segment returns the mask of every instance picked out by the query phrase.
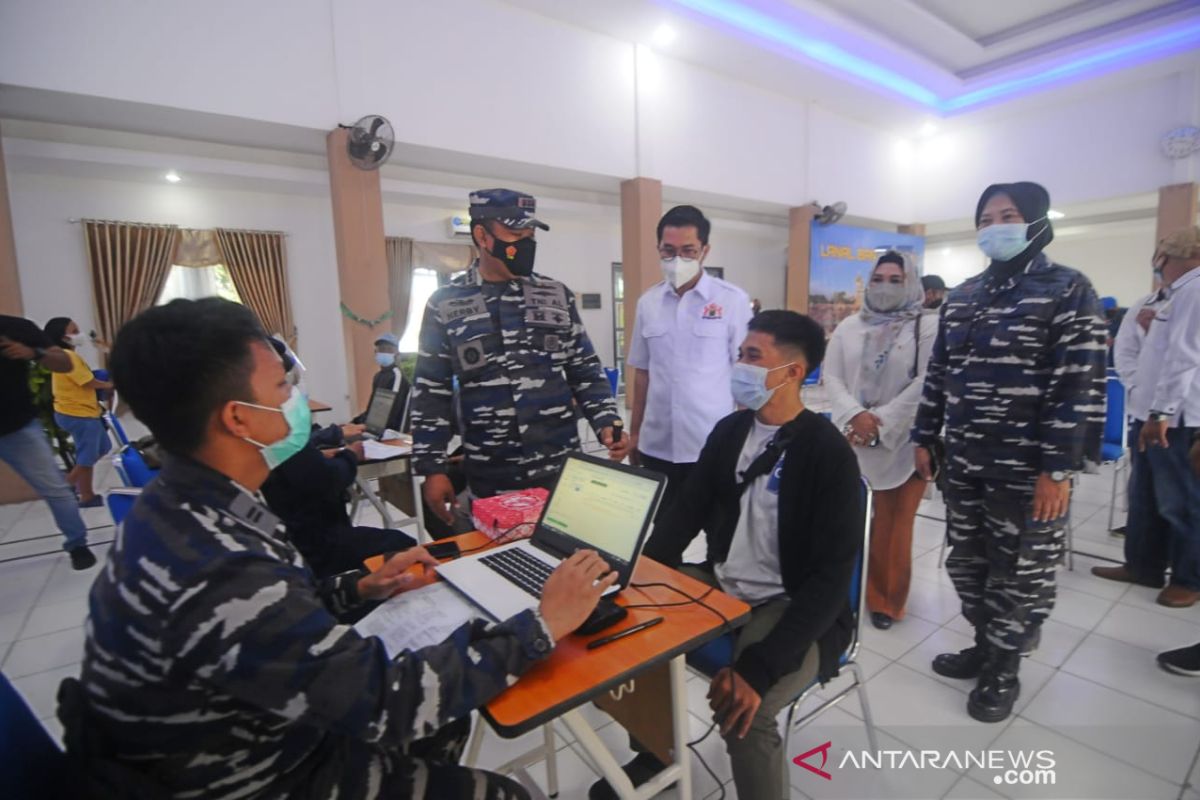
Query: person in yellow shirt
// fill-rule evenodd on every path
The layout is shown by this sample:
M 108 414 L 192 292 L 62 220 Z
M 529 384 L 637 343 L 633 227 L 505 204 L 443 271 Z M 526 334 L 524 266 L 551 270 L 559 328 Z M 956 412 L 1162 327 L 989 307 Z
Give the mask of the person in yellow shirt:
M 107 430 L 101 419 L 102 411 L 97 394 L 97 390 L 111 390 L 114 386 L 111 382 L 98 379 L 75 349 L 87 341 L 75 322 L 67 317 L 55 317 L 45 324 L 44 332 L 55 345 L 61 346 L 71 360 L 71 371 L 52 374 L 55 419 L 58 425 L 70 434 L 75 444 L 75 466 L 67 475 L 67 479 L 79 496 L 79 506 L 85 508 L 98 507 L 103 504 L 102 498 L 95 494 L 93 487 L 94 464 L 112 449 Z

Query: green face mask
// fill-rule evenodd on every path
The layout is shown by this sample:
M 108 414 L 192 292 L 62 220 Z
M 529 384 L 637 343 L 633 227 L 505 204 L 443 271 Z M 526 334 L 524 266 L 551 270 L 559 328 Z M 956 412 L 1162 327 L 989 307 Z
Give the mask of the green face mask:
M 255 408 L 282 413 L 289 426 L 289 432 L 281 439 L 267 445 L 246 437 L 242 437 L 248 442 L 258 447 L 269 469 L 274 469 L 304 448 L 308 443 L 311 432 L 311 414 L 307 398 L 297 387 L 293 386 L 288 400 L 279 408 L 238 401 L 239 404 Z

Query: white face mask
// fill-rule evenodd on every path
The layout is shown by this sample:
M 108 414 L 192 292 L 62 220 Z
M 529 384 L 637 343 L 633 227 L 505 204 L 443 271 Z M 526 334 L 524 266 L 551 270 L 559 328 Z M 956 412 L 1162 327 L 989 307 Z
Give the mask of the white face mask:
M 673 258 L 661 260 L 661 266 L 664 278 L 672 287 L 676 289 L 692 280 L 699 272 L 701 267 L 698 259 L 687 259 L 677 256 Z
M 77 334 L 72 334 L 65 336 L 66 341 L 76 348 L 80 347 L 87 344 L 88 339 L 82 332 Z
M 1043 218 L 1030 223 L 1012 223 L 996 224 L 977 230 L 977 243 L 984 254 L 994 261 L 1005 262 L 1012 260 L 1025 251 L 1036 237 L 1028 237 L 1029 228 L 1046 220 Z

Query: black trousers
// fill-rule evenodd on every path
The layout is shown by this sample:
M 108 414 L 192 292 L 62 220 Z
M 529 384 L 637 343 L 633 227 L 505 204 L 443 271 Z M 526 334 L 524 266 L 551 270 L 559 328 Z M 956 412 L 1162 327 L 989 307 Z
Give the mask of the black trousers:
M 640 452 L 641 463 L 644 468 L 663 474 L 667 477 L 667 483 L 655 519 L 656 524 L 661 519 L 678 497 L 688 477 L 695 466 L 695 462 L 685 463 L 676 463 L 657 458 Z

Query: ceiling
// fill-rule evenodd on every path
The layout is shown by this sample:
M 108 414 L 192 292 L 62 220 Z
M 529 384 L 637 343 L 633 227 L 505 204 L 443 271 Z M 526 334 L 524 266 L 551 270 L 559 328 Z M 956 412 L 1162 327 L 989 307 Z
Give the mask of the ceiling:
M 507 4 L 624 39 L 787 94 L 840 107 L 875 103 L 873 111 L 887 112 L 890 102 L 908 110 L 944 116 L 983 108 L 1062 87 L 1093 83 L 1137 70 L 1193 68 L 1200 63 L 1200 0 L 608 0 L 604 3 L 564 3 L 557 0 L 505 0 Z M 671 42 L 656 41 L 655 32 L 664 25 L 676 33 Z

